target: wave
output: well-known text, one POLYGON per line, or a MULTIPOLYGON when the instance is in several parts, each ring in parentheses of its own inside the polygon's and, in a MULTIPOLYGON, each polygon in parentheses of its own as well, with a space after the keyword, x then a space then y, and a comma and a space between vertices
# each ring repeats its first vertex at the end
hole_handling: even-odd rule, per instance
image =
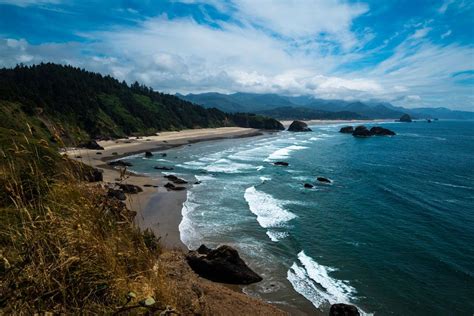
POLYGON ((308 147, 295 145, 293 145, 283 148, 277 150, 268 156, 267 160, 283 159, 289 157, 290 153, 293 151, 305 149, 309 148, 308 147))
POLYGON ((269 237, 272 240, 270 241, 276 242, 289 236, 289 233, 287 232, 282 232, 270 230, 269 229, 266 233, 269 237))
POLYGON ((259 191, 253 186, 246 189, 244 197, 248 204, 251 212, 257 216, 257 220, 262 228, 280 227, 296 217, 296 215, 288 211, 283 208, 283 202, 274 198, 270 195, 259 191))
POLYGON ((192 192, 188 190, 187 194, 187 198, 183 205, 181 213, 182 215, 182 219, 178 227, 180 234, 180 238, 183 243, 190 249, 195 248, 196 244, 198 244, 202 237, 195 228, 191 219, 191 215, 195 210, 199 204, 193 202, 194 200, 194 196, 192 192))
POLYGON ((201 169, 205 170, 209 172, 232 173, 237 173, 248 170, 257 170, 259 166, 255 166, 248 164, 241 163, 230 161, 232 160, 224 159, 220 159, 216 161, 215 162, 208 165, 203 164, 203 165, 196 165, 200 169, 201 169))
MULTIPOLYGON (((351 301, 356 293, 356 290, 345 281, 335 279, 329 276, 329 273, 335 271, 336 269, 318 264, 318 263, 301 251, 298 255, 299 262, 294 262, 287 273, 287 278, 290 282, 295 290, 309 300, 317 308, 327 305, 338 303, 354 304, 351 301)), ((361 314, 367 314, 358 308, 361 314)))
POLYGON ((436 184, 449 187, 457 188, 470 189, 474 189, 471 187, 465 186, 452 184, 448 183, 439 182, 435 181, 428 181, 434 184, 436 184))

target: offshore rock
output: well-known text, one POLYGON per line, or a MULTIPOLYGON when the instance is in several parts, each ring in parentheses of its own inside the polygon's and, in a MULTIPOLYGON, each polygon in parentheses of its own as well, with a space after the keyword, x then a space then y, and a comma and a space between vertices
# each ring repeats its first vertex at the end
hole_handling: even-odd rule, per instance
POLYGON ((308 126, 307 124, 301 121, 293 121, 291 125, 289 126, 288 131, 295 132, 308 132, 312 131, 308 126))

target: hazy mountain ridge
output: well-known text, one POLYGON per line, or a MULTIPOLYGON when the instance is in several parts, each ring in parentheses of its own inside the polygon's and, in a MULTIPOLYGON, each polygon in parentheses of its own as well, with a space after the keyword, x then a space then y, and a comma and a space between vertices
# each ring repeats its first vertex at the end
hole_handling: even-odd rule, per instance
POLYGON ((301 119, 304 117, 310 119, 332 119, 339 116, 349 119, 396 119, 405 113, 410 115, 415 118, 468 119, 474 119, 474 112, 452 110, 445 108, 419 108, 409 109, 399 106, 395 106, 388 102, 372 100, 370 101, 350 101, 333 99, 319 99, 308 96, 286 96, 275 94, 237 93, 232 94, 212 93, 204 93, 200 94, 192 94, 184 95, 178 94, 177 96, 183 99, 209 108, 214 107, 224 111, 233 112, 243 111, 264 114, 279 119, 301 119))

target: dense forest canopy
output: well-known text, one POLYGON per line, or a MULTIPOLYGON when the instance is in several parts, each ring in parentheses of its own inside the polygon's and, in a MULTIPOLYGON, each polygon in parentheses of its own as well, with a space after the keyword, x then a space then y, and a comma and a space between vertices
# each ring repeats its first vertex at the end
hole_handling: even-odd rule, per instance
POLYGON ((40 129, 47 129, 52 134, 54 129, 66 142, 75 142, 92 138, 122 137, 127 135, 156 133, 157 131, 212 127, 235 126, 269 129, 283 129, 282 125, 276 120, 257 115, 241 113, 228 114, 214 108, 206 109, 168 94, 156 92, 150 88, 135 82, 130 86, 111 77, 73 67, 49 63, 43 63, 38 65, 28 66, 19 65, 12 69, 0 68, 0 114, 10 118, 0 120, 2 127, 15 128, 15 119, 22 116, 32 121, 33 127, 37 122, 40 129))

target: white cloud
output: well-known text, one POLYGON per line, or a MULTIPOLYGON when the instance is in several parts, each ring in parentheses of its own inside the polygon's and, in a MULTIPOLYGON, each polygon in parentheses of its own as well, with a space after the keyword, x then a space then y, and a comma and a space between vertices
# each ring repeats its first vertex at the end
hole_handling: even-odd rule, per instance
MULTIPOLYGON (((201 24, 190 18, 169 18, 165 15, 146 20, 133 27, 118 27, 105 31, 82 34, 89 40, 85 43, 71 43, 31 45, 24 40, 0 40, 0 64, 10 67, 20 62, 33 63, 48 61, 71 64, 114 76, 120 80, 132 81, 137 80, 161 91, 182 93, 215 91, 222 92, 270 92, 295 95, 308 94, 323 98, 396 100, 398 105, 419 106, 447 106, 454 104, 473 108, 472 87, 456 85, 451 74, 474 68, 473 62, 474 48, 452 44, 443 46, 435 45, 428 40, 427 36, 432 29, 425 24, 411 25, 409 29, 418 28, 396 47, 393 54, 378 64, 367 66, 364 70, 344 71, 342 65, 356 65, 363 58, 376 56, 387 44, 369 51, 360 51, 357 47, 362 47, 374 37, 374 30, 364 29, 362 34, 353 34, 351 26, 354 19, 369 8, 363 4, 351 5, 337 0, 313 1, 277 2, 276 6, 266 7, 268 11, 257 9, 255 2, 235 0, 218 8, 233 13, 234 18, 243 18, 238 22, 217 20, 212 26, 201 24), (344 48, 335 53, 335 46, 344 48)), ((195 3, 206 3, 217 7, 216 1, 192 0, 180 0, 195 3)), ((399 39, 406 33, 400 32, 391 37, 399 39)))
POLYGON ((452 34, 452 30, 449 30, 447 31, 441 35, 442 40, 443 39, 451 35, 452 34))
POLYGON ((410 37, 410 39, 420 39, 426 37, 428 34, 432 29, 431 27, 426 27, 419 29, 414 32, 410 37))
POLYGON ((447 10, 449 6, 455 2, 455 0, 444 0, 444 1, 440 7, 439 7, 438 11, 440 14, 444 14, 447 10))

